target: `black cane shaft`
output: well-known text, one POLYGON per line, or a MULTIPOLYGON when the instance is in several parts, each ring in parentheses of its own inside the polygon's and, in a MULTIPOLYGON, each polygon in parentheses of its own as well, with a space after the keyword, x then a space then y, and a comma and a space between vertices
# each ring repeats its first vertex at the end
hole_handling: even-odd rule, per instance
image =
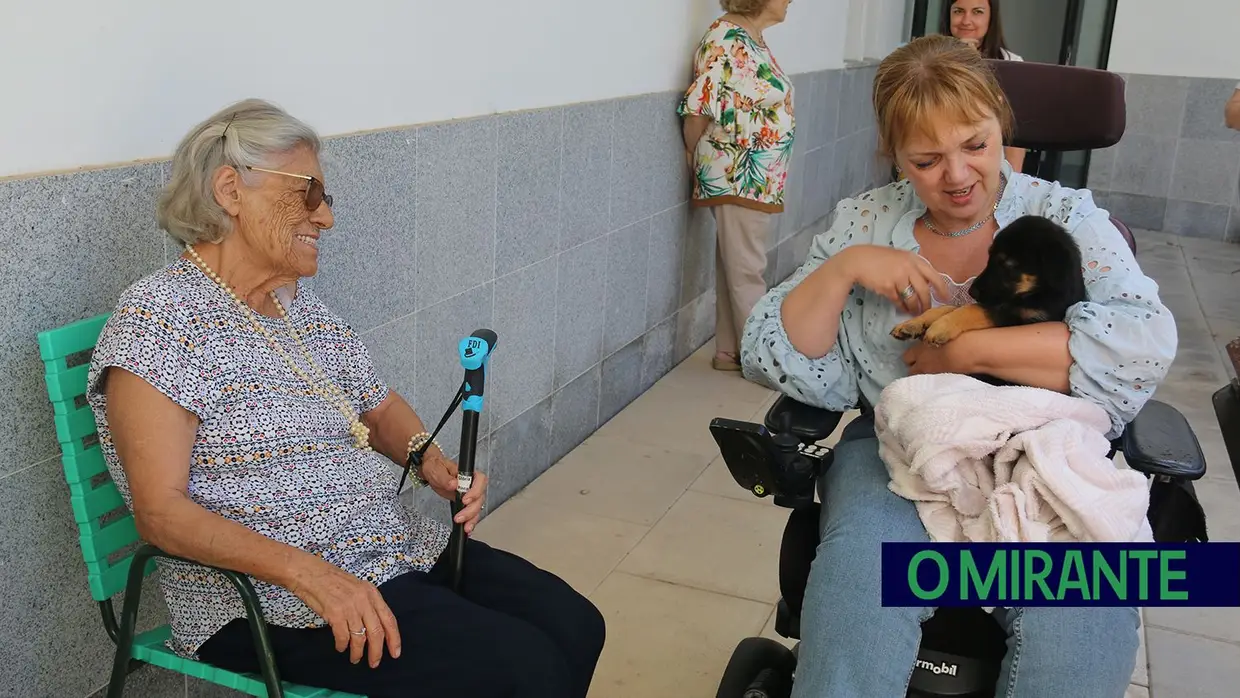
MULTIPOLYGON (((461 475, 472 476, 474 472, 478 430, 479 416, 477 412, 466 410, 463 414, 458 471, 461 475)), ((453 575, 452 580, 453 590, 459 592, 463 574, 465 541, 466 537, 463 523, 454 523, 451 554, 453 575)), ((458 488, 452 509, 454 518, 463 508, 463 493, 458 488)))

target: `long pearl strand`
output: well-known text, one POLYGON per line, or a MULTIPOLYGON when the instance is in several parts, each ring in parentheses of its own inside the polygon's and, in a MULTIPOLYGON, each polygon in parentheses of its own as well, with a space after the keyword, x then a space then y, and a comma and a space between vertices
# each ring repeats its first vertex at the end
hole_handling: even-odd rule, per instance
POLYGON ((270 295, 281 315, 289 331, 315 375, 307 375, 275 340, 258 319, 254 310, 247 304, 213 271, 190 245, 186 245, 187 250, 208 277, 220 286, 246 314, 253 326, 298 376, 310 386, 312 391, 338 409, 349 424, 349 430, 358 448, 364 451, 371 451, 368 428, 361 420, 340 388, 332 382, 307 349, 291 321, 284 306, 273 291, 270 295))

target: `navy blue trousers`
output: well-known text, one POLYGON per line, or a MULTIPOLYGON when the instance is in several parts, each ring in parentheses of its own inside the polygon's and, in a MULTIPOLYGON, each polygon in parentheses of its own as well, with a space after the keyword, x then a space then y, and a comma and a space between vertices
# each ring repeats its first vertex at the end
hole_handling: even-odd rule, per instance
MULTIPOLYGON (((365 655, 356 666, 349 661, 349 651, 337 652, 331 628, 298 629, 268 626, 281 680, 380 698, 407 698, 459 696, 474 698, 585 698, 605 639, 605 620, 592 603, 559 578, 514 555, 468 539, 461 594, 450 590, 450 569, 445 555, 429 573, 406 573, 378 587, 397 620, 401 638, 401 657, 393 659, 386 650, 378 668, 370 668, 365 655)), ((211 665, 238 672, 257 672, 259 667, 247 620, 237 618, 201 646, 199 656, 211 665)))

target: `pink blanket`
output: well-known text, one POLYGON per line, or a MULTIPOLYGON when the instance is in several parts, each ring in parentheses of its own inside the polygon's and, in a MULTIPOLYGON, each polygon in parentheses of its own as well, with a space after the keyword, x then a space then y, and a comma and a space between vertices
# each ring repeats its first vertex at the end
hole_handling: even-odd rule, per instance
POLYGON ((891 477, 890 490, 914 503, 933 541, 1020 542, 1074 541, 1095 542, 1148 542, 1154 540, 1146 516, 1149 495, 1146 477, 1108 458, 1108 416, 1100 407, 1085 400, 1042 389, 991 386, 965 375, 914 375, 887 386, 874 410, 881 455, 891 477))

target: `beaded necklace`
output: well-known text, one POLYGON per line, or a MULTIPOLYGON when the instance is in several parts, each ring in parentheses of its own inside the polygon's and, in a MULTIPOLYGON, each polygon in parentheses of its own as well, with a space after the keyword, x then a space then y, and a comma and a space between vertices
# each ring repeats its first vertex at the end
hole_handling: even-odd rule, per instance
POLYGON ((1003 195, 1007 182, 1006 178, 1001 172, 999 192, 995 200, 991 211, 987 216, 973 225, 959 231, 947 232, 940 231, 933 223, 928 210, 923 215, 921 219, 928 230, 935 234, 945 237, 952 238, 959 237, 970 234, 988 223, 997 210, 1003 195))
POLYGON ((298 366, 257 318, 257 313, 236 294, 205 262, 191 246, 186 245, 186 249, 207 276, 222 288, 245 313, 256 331, 266 339, 270 345, 290 367, 296 375, 308 384, 313 392, 334 406, 345 417, 357 448, 367 452, 372 450, 369 444, 369 429, 362 422, 344 393, 330 380, 305 346, 300 335, 292 324, 284 306, 273 291, 270 295, 281 315, 291 335, 303 354, 314 375, 309 375, 298 366))

